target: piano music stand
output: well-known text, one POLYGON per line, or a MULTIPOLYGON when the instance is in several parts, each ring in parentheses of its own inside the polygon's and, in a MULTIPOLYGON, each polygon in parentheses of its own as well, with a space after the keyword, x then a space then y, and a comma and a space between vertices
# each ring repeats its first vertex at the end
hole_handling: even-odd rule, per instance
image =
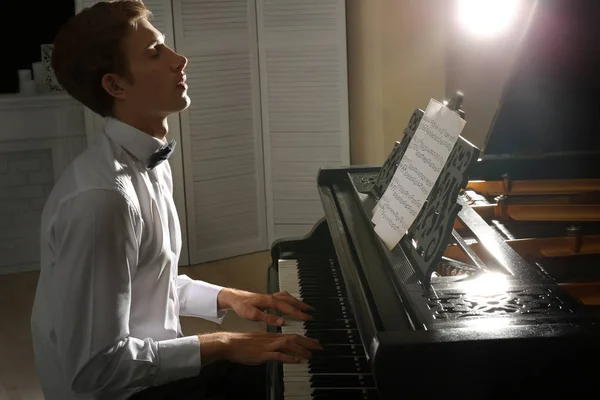
MULTIPOLYGON (((467 186, 469 168, 479 159, 480 150, 460 135, 420 212, 408 231, 392 251, 392 253, 403 250, 414 266, 420 280, 425 287, 429 287, 431 277, 442 257, 453 231, 453 224, 462 207, 457 201, 460 192, 467 186)), ((386 190, 419 125, 424 114, 424 110, 416 109, 413 113, 404 131, 404 135, 401 141, 396 143, 393 150, 384 163, 376 179, 370 194, 378 201, 386 190)), ((465 114, 461 108, 463 96, 460 91, 445 105, 459 114, 463 118, 465 114)), ((463 240, 460 236, 454 235, 457 241, 463 240)), ((400 271, 406 273, 413 273, 406 271, 400 271)))

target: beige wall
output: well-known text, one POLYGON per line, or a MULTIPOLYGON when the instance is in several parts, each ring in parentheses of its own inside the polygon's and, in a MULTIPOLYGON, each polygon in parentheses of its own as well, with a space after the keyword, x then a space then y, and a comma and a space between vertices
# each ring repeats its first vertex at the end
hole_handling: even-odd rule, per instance
POLYGON ((379 1, 347 0, 347 37, 348 77, 350 132, 351 164, 380 164, 383 156, 383 99, 381 89, 381 47, 379 18, 381 6, 379 1))
POLYGON ((503 35, 485 39, 475 37, 467 33, 458 25, 455 0, 347 0, 349 97, 350 111, 351 164, 381 164, 390 152, 394 142, 399 139, 413 110, 418 107, 424 109, 431 98, 442 100, 450 98, 458 89, 465 94, 464 106, 467 122, 463 136, 481 148, 493 118, 529 15, 534 0, 521 0, 523 5, 518 18, 503 35))
POLYGON ((416 107, 426 108, 430 97, 443 99, 446 91, 445 72, 445 28, 446 1, 440 0, 348 0, 348 55, 351 145, 351 164, 381 164, 391 150, 395 141, 400 139, 405 125, 416 107))

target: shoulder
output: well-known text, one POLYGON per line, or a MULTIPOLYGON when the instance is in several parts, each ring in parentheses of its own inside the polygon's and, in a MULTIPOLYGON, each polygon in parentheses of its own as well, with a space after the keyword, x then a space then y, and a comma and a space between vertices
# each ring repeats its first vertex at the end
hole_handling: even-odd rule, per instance
POLYGON ((68 212, 82 220, 99 214, 109 215, 115 212, 135 218, 139 218, 140 212, 140 207, 133 181, 134 171, 115 157, 112 149, 108 148, 106 143, 96 143, 78 156, 63 172, 51 192, 46 202, 42 216, 42 222, 43 228, 47 228, 57 219, 60 212, 64 218, 68 212))
POLYGON ((51 217, 46 223, 45 232, 53 237, 55 233, 77 232, 83 236, 103 232, 110 235, 127 231, 138 234, 143 224, 140 211, 135 201, 121 191, 112 189, 91 189, 79 192, 74 192, 70 196, 64 197, 56 207, 51 217))
POLYGON ((135 220, 142 218, 138 202, 126 193, 120 190, 112 188, 94 188, 81 191, 72 192, 67 196, 63 197, 56 205, 55 210, 55 215, 59 216, 63 219, 74 219, 80 222, 92 219, 98 221, 102 218, 111 219, 117 216, 135 220))
POLYGON ((68 207, 71 211, 75 211, 79 208, 87 209, 87 213, 93 213, 99 211, 108 213, 113 212, 130 212, 134 214, 139 214, 139 207, 136 201, 127 193, 117 188, 91 188, 86 190, 76 191, 71 193, 67 196, 63 197, 60 202, 59 208, 63 208, 68 207))

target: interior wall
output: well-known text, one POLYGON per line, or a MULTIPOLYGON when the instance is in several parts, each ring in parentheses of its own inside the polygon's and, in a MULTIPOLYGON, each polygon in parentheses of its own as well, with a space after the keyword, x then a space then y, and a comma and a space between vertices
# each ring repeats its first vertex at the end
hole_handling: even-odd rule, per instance
POLYGON ((382 2, 385 6, 381 11, 382 40, 381 65, 383 83, 382 87, 383 99, 382 105, 383 115, 383 145, 384 159, 390 153, 395 142, 401 139, 404 130, 415 108, 425 109, 431 98, 441 101, 446 98, 446 87, 445 50, 447 46, 447 26, 448 2, 444 0, 386 0, 382 2))
POLYGON ((425 108, 432 97, 440 100, 444 99, 446 87, 445 57, 448 3, 444 0, 347 0, 349 98, 350 112, 351 164, 381 164, 390 152, 395 141, 401 139, 402 132, 415 108, 425 108))
POLYGON ((381 47, 379 18, 381 6, 381 1, 347 0, 347 43, 349 114, 350 130, 351 164, 376 164, 383 158, 383 128, 383 112, 382 107, 383 101, 381 88, 383 79, 381 71, 381 47))
POLYGON ((463 92, 467 123, 462 136, 482 149, 494 116, 534 5, 536 0, 521 0, 516 17, 506 30, 496 35, 485 38, 471 34, 460 25, 457 13, 459 0, 347 0, 348 58, 351 152, 351 164, 382 164, 396 141, 400 139, 407 122, 415 108, 425 108, 432 97, 438 100, 448 99, 458 90, 463 92))

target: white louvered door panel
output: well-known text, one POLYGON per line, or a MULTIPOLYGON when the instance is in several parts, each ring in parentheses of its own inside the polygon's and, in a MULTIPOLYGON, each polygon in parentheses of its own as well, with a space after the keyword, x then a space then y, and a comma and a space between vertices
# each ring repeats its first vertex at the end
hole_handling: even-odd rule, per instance
POLYGON ((336 167, 349 164, 349 144, 345 4, 344 0, 257 0, 257 18, 261 84, 268 223, 270 243, 281 237, 305 235, 324 214, 318 194, 316 178, 320 167, 336 167))
MULTIPOLYGON (((187 224, 184 189, 183 168, 180 122, 179 115, 168 116, 169 132, 168 137, 176 140, 178 143, 173 154, 169 159, 169 162, 172 170, 174 189, 174 200, 178 211, 180 223, 182 231, 182 247, 179 265, 189 265, 190 261, 188 251, 187 228, 187 224)), ((152 18, 151 22, 153 26, 165 35, 165 42, 169 47, 174 48, 174 41, 173 20, 171 0, 144 0, 143 2, 152 13, 152 18)), ((88 146, 92 144, 97 136, 102 133, 104 124, 104 119, 87 108, 85 108, 85 113, 86 133, 88 141, 88 146)), ((102 0, 76 0, 76 12, 81 11, 85 7, 89 7, 97 3, 102 0)))
POLYGON ((244 0, 173 0, 175 34, 177 51, 189 58, 186 70, 191 106, 180 115, 184 145, 184 160, 190 252, 192 263, 198 263, 267 249, 263 155, 260 114, 260 93, 256 36, 255 2, 244 0))

